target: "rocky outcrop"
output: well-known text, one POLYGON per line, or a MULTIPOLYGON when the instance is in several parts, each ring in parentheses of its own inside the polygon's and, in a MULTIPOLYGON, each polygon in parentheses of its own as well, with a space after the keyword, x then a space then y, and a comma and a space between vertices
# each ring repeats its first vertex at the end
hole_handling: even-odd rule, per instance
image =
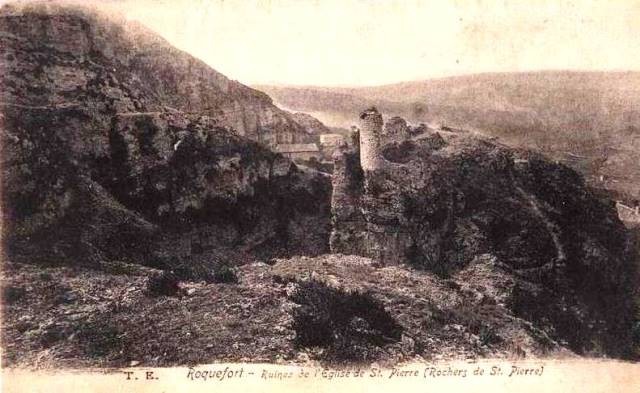
POLYGON ((442 277, 450 277, 478 262, 479 255, 494 260, 495 269, 517 281, 506 300, 515 314, 543 327, 552 338, 568 342, 570 348, 579 353, 597 352, 619 356, 628 353, 633 310, 632 295, 634 271, 634 253, 628 232, 618 218, 613 202, 596 196, 573 170, 526 151, 515 151, 468 134, 432 134, 413 140, 380 147, 382 165, 362 169, 357 151, 345 151, 337 158, 334 176, 332 251, 370 257, 384 265, 406 264, 436 273, 442 277))
POLYGON ((225 78, 199 61, 170 47, 165 41, 143 30, 110 22, 100 15, 69 7, 39 6, 18 10, 6 6, 0 17, 0 48, 2 52, 1 90, 2 186, 4 241, 11 259, 23 256, 30 260, 44 262, 63 261, 77 263, 121 259, 160 265, 221 258, 222 250, 267 258, 274 255, 321 253, 328 248, 330 181, 325 175, 301 168, 247 138, 262 139, 267 126, 277 134, 299 127, 265 95, 225 78))

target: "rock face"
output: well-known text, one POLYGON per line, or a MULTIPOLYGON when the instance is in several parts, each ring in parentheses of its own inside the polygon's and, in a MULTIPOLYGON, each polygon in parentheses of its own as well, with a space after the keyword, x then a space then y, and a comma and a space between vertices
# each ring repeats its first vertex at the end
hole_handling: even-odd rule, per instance
POLYGON ((345 151, 337 158, 334 178, 332 251, 370 257, 384 265, 409 264, 447 278, 478 262, 478 258, 489 258, 495 261, 495 269, 513 278, 506 301, 515 314, 539 325, 554 339, 566 341, 571 349, 579 353, 602 353, 619 356, 629 351, 633 308, 631 296, 633 286, 635 257, 629 235, 617 216, 614 204, 609 200, 602 200, 586 187, 582 178, 570 169, 525 151, 515 151, 468 134, 432 133, 415 140, 389 144, 380 148, 384 158, 378 167, 364 166, 358 151, 345 151))
POLYGON ((173 47, 161 38, 140 25, 122 20, 115 22, 103 15, 85 9, 39 4, 17 9, 7 4, 2 10, 3 48, 5 52, 4 67, 22 75, 18 79, 10 74, 6 76, 2 101, 17 104, 42 106, 55 105, 83 105, 88 103, 88 92, 99 90, 108 100, 99 102, 116 112, 162 112, 173 109, 187 113, 206 115, 216 120, 218 125, 235 129, 239 134, 264 143, 303 143, 309 141, 305 128, 294 121, 289 114, 274 106, 270 97, 263 93, 228 79, 199 60, 173 47))
POLYGON ((100 15, 67 7, 36 6, 19 10, 4 7, 0 17, 1 93, 3 220, 6 249, 11 257, 28 256, 30 260, 83 262, 116 259, 146 262, 212 259, 211 254, 225 249, 267 257, 271 255, 321 253, 328 248, 330 181, 325 175, 302 169, 251 140, 288 132, 298 135, 299 126, 273 105, 267 96, 228 79, 146 31, 110 22, 100 15))

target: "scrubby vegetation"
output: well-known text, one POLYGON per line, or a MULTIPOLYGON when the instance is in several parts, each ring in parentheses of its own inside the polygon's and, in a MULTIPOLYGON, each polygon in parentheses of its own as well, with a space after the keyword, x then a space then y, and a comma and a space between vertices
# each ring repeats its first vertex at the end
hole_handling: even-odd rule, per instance
POLYGON ((175 296, 179 295, 181 291, 179 278, 173 272, 165 271, 160 274, 155 275, 149 278, 147 282, 147 292, 152 296, 175 296))
POLYGON ((300 347, 321 347, 325 349, 322 359, 332 361, 371 361, 376 359, 386 344, 399 341, 403 329, 370 293, 348 292, 330 287, 320 281, 312 280, 299 283, 296 290, 291 296, 291 300, 300 306, 293 312, 293 328, 296 333, 295 344, 300 347))
POLYGON ((213 282, 220 283, 238 283, 239 279, 235 269, 231 267, 227 264, 221 264, 213 271, 213 282))

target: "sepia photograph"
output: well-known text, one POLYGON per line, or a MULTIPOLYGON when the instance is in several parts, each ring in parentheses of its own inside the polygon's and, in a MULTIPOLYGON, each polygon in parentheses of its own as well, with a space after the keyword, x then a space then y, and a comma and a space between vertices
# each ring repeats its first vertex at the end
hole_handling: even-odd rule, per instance
POLYGON ((148 391, 363 391, 404 386, 424 393, 432 380, 451 390, 494 383, 522 391, 536 391, 530 383, 563 383, 564 391, 635 391, 640 383, 640 1, 356 0, 186 0, 0 1, 0 98, 1 372, 6 391, 148 391), (38 386, 25 384, 27 376, 44 378, 38 386), (81 386, 70 374, 89 378, 81 386))

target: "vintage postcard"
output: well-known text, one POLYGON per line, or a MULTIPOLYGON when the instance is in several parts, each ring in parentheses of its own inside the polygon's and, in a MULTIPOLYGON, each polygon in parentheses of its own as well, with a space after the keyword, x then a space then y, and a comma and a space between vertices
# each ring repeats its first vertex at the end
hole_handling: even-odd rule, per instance
POLYGON ((1 382, 3 391, 175 392, 426 391, 576 391, 585 392, 640 392, 640 1, 246 0, 0 1, 0 82, 1 382))

